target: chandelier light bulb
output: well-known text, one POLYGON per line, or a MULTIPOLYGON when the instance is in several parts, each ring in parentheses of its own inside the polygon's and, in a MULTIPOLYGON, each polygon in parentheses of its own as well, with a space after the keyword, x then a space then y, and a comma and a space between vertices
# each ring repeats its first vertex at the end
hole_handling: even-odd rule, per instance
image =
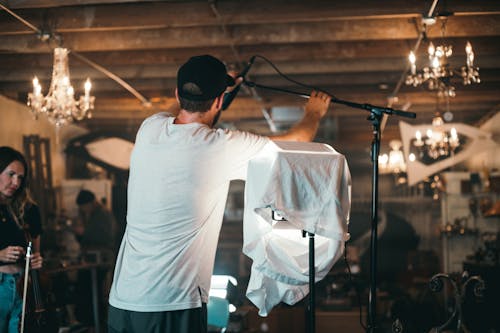
POLYGON ((411 64, 415 64, 416 62, 416 57, 413 51, 411 51, 409 55, 409 60, 411 64))
POLYGON ((387 154, 383 154, 379 156, 379 165, 380 163, 383 167, 387 167, 386 166, 389 160, 389 156, 387 154))
POLYGON ((436 69, 440 67, 440 62, 438 56, 434 56, 436 57, 433 57, 432 61, 432 65, 430 65, 434 68, 432 69, 436 69))
POLYGON ((474 53, 472 49, 472 44, 471 46, 470 42, 467 42, 466 49, 465 47, 467 58, 467 65, 468 67, 472 67, 473 65, 474 57, 474 53))
POLYGON ((429 44, 428 51, 429 57, 432 58, 434 56, 435 50, 434 44, 431 41, 429 44))
POLYGON ((473 52, 472 50, 472 46, 470 42, 469 41, 466 43, 466 47, 465 50, 466 48, 466 53, 468 54, 473 52))
POLYGON ((33 94, 36 96, 40 95, 42 90, 41 86, 37 77, 35 76, 33 80, 33 94))
POLYGON ((86 78, 88 79, 86 80, 84 85, 85 95, 89 95, 92 85, 90 79, 86 78))
POLYGON ((416 141, 414 143, 415 146, 420 147, 418 146, 423 146, 424 142, 422 140, 422 134, 421 132, 417 130, 415 134, 416 141))
POLYGON ((412 75, 415 75, 416 73, 416 57, 413 51, 411 51, 409 55, 409 59, 411 67, 411 71, 412 75))
POLYGON ((453 139, 457 139, 458 137, 456 128, 452 128, 450 132, 452 140, 453 139))

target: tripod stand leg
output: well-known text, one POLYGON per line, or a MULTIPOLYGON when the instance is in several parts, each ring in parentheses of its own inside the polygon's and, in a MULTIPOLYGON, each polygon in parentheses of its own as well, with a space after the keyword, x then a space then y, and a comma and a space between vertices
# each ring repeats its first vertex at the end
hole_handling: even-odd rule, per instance
POLYGON ((309 295, 308 328, 308 333, 315 333, 315 328, 316 324, 315 319, 315 249, 314 234, 308 232, 309 242, 309 295))

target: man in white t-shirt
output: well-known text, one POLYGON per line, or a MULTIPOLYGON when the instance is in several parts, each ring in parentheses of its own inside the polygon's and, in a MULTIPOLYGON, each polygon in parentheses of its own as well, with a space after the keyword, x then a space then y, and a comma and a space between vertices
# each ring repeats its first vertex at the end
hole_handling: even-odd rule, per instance
POLYGON ((203 55, 190 58, 178 71, 176 95, 181 109, 176 117, 161 112, 148 118, 140 126, 131 158, 128 192, 127 224, 118 255, 109 300, 108 333, 124 332, 147 333, 151 332, 194 333, 207 332, 207 319, 206 306, 218 240, 230 181, 245 178, 248 161, 258 154, 270 140, 283 141, 311 141, 315 136, 321 119, 327 112, 331 97, 324 93, 313 91, 306 105, 303 118, 286 133, 271 137, 265 137, 246 132, 213 128, 220 113, 226 88, 235 86, 235 81, 227 72, 223 63, 212 56, 203 55))

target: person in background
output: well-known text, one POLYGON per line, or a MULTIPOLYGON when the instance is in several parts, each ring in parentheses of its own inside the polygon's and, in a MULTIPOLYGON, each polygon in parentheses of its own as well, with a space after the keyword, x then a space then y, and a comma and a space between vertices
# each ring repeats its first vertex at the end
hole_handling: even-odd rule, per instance
POLYGON ((80 243, 84 257, 89 255, 89 253, 93 253, 100 257, 101 261, 105 261, 109 262, 114 260, 115 238, 114 232, 115 226, 115 219, 112 213, 97 200, 94 193, 85 189, 81 189, 76 198, 76 203, 79 209, 80 221, 75 225, 74 230, 77 238, 80 243))
MULTIPOLYGON (((115 219, 113 213, 107 209, 104 205, 97 201, 95 194, 91 191, 82 188, 75 199, 78 206, 80 219, 74 227, 75 235, 80 244, 83 262, 102 264, 97 270, 98 292, 99 302, 99 311, 104 314, 107 304, 107 298, 109 291, 112 269, 115 257, 115 219)), ((90 271, 81 269, 78 273, 77 282, 75 288, 76 295, 75 302, 75 317, 81 323, 89 325, 93 325, 93 313, 91 292, 92 288, 90 271)))
POLYGON ((178 71, 176 95, 181 109, 176 117, 162 112, 151 116, 143 122, 137 134, 131 158, 128 187, 127 224, 118 255, 109 299, 108 332, 151 333, 207 333, 207 302, 216 251, 230 180, 245 179, 248 162, 265 148, 271 140, 290 141, 311 141, 315 137, 320 121, 328 109, 331 97, 324 93, 313 91, 305 107, 303 118, 286 133, 269 138, 242 131, 213 128, 220 114, 226 89, 235 86, 235 81, 227 72, 224 63, 210 55, 191 57, 178 71))
POLYGON ((29 170, 24 156, 19 152, 11 147, 3 146, 0 150, 0 333, 17 333, 19 329, 19 322, 22 309, 22 296, 18 292, 16 288, 17 281, 20 277, 24 268, 24 262, 28 240, 25 234, 28 232, 33 243, 33 251, 31 259, 31 269, 38 269, 42 267, 43 259, 40 253, 40 236, 42 228, 39 208, 30 197, 27 186, 29 170))

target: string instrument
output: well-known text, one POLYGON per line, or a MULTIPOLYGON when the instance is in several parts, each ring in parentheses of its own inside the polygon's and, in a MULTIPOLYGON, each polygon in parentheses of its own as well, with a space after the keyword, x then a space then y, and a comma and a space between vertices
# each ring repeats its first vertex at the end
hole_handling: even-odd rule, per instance
POLYGON ((47 311, 41 290, 38 270, 34 269, 30 269, 30 264, 32 253, 32 248, 33 242, 28 230, 25 228, 25 236, 28 242, 28 246, 26 252, 25 267, 22 292, 22 310, 21 319, 19 325, 19 333, 47 333, 58 332, 58 326, 53 314, 47 311))

